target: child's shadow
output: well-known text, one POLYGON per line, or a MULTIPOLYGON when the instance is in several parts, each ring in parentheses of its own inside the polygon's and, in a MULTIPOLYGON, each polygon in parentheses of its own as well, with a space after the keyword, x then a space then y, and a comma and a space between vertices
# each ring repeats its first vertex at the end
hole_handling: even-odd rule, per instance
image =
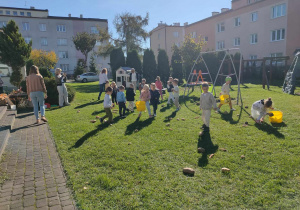
POLYGON ((211 137, 209 132, 204 132, 204 134, 203 135, 199 137, 198 142, 198 148, 201 147, 205 149, 205 151, 206 152, 202 153, 202 158, 201 156, 198 160, 198 165, 199 167, 203 167, 207 165, 208 163, 208 155, 215 153, 218 149, 219 147, 218 145, 214 145, 212 141, 211 142, 211 137))
POLYGON ((283 138, 284 140, 285 136, 277 130, 278 129, 274 127, 267 123, 263 122, 264 123, 260 124, 255 123, 255 127, 262 131, 267 132, 267 134, 272 134, 276 136, 278 138, 283 138))
POLYGON ((174 112, 173 112, 168 116, 166 116, 164 121, 162 122, 169 122, 172 120, 169 118, 175 118, 177 113, 175 110, 174 112))
POLYGON ((100 110, 102 111, 95 111, 91 114, 93 115, 97 115, 102 113, 106 111, 104 110, 100 110))
POLYGON ((166 105, 160 109, 160 112, 164 112, 172 107, 171 105, 166 105))
POLYGON ((138 132, 144 128, 148 126, 152 123, 155 118, 148 118, 147 120, 141 121, 140 122, 140 117, 138 117, 135 121, 127 126, 125 133, 125 135, 130 135, 134 132, 138 132))
POLYGON ((238 124, 241 118, 242 110, 242 106, 240 109, 239 115, 237 120, 234 120, 233 117, 233 113, 235 113, 231 110, 229 113, 226 113, 220 112, 221 115, 221 119, 225 121, 230 123, 231 124, 238 124))

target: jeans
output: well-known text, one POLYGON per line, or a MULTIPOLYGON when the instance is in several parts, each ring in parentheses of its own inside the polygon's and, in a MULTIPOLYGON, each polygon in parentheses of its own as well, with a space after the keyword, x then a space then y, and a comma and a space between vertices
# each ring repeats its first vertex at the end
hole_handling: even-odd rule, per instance
POLYGON ((57 86, 57 88, 59 95, 59 105, 61 108, 64 104, 64 102, 67 106, 69 104, 68 99, 68 94, 67 89, 64 83, 60 86, 57 86))
POLYGON ((125 102, 118 102, 119 108, 119 112, 120 116, 124 116, 125 115, 126 107, 125 102))
POLYGON ((134 87, 134 92, 136 92, 136 89, 137 81, 132 81, 132 83, 134 87))
POLYGON ((30 95, 31 100, 33 104, 34 110, 34 114, 37 120, 39 119, 38 107, 40 107, 41 116, 43 117, 45 116, 44 97, 44 93, 41 91, 37 91, 35 92, 31 92, 30 95))
POLYGON ((156 100, 155 102, 151 102, 151 103, 153 107, 153 113, 156 114, 158 103, 156 100))
POLYGON ((100 99, 102 92, 105 92, 104 88, 105 90, 105 83, 102 84, 100 84, 100 91, 98 96, 98 100, 100 100, 100 99))
MULTIPOLYGON (((145 104, 148 111, 149 117, 151 114, 150 104, 149 101, 145 101, 145 104)), ((141 111, 140 113, 142 113, 141 111)))

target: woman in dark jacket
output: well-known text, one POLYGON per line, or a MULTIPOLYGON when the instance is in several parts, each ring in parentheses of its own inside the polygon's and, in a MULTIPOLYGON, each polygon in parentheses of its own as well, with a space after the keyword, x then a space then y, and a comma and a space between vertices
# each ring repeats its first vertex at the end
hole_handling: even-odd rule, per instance
POLYGON ((126 94, 126 100, 127 100, 129 104, 128 109, 129 110, 132 112, 134 112, 134 105, 135 95, 136 95, 134 91, 134 85, 132 84, 129 85, 131 86, 127 89, 126 94))
POLYGON ((151 87, 150 92, 151 97, 150 102, 153 107, 153 112, 154 112, 153 116, 156 117, 156 113, 157 107, 159 102, 160 94, 157 88, 156 87, 155 83, 151 83, 151 87))

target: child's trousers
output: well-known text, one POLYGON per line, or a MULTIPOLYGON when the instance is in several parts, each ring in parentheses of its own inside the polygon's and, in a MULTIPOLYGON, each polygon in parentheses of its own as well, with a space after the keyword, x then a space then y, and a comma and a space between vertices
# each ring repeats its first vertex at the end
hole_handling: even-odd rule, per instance
MULTIPOLYGON (((150 105, 149 101, 145 101, 145 104, 149 115, 150 117, 151 113, 150 105)), ((140 113, 142 113, 141 111, 140 113)))
POLYGON ((156 116, 157 106, 158 108, 158 102, 153 102, 151 103, 153 107, 153 112, 156 116))
POLYGON ((104 108, 104 109, 106 113, 107 114, 103 117, 101 118, 104 119, 108 117, 109 118, 109 122, 110 122, 114 121, 112 119, 113 115, 111 109, 112 108, 104 108))
POLYGON ((120 116, 124 116, 125 114, 126 107, 125 102, 118 102, 119 108, 119 112, 120 116))
POLYGON ((128 108, 130 111, 134 111, 134 101, 128 101, 129 105, 128 104, 128 108))
POLYGON ((166 103, 170 104, 171 102, 170 103, 171 99, 174 104, 175 99, 173 93, 171 92, 169 92, 168 102, 166 103))
POLYGON ((177 109, 178 108, 180 107, 179 102, 179 97, 174 97, 174 103, 177 109))
POLYGON ((202 110, 202 119, 204 124, 208 127, 209 127, 210 120, 211 110, 202 110))

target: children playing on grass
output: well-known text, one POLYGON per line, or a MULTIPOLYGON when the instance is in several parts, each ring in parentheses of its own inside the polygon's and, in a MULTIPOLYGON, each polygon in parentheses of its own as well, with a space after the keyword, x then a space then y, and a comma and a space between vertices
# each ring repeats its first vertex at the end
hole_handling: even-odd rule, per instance
MULTIPOLYGON (((149 89, 149 85, 147 84, 145 84, 143 90, 141 92, 140 99, 141 101, 145 101, 145 104, 148 111, 149 117, 150 118, 152 117, 151 114, 150 106, 149 101, 151 99, 151 95, 149 89)), ((140 112, 138 117, 141 117, 142 112, 140 112)))
POLYGON ((174 104, 175 99, 174 98, 174 96, 172 90, 174 88, 173 83, 173 78, 171 77, 169 77, 169 81, 167 83, 167 90, 169 94, 167 105, 170 105, 171 103, 171 99, 174 104))
POLYGON ((204 124, 202 126, 202 130, 203 128, 205 132, 209 132, 209 125, 210 121, 211 109, 213 106, 214 110, 217 110, 216 101, 212 93, 208 92, 209 86, 207 82, 205 82, 202 84, 202 88, 203 92, 200 97, 200 110, 202 110, 202 119, 204 124))
POLYGON ((172 89, 174 97, 174 103, 176 107, 176 111, 179 111, 180 107, 179 102, 179 92, 178 81, 179 83, 178 79, 175 78, 173 81, 173 84, 174 88, 172 89))
MULTIPOLYGON (((228 75, 225 79, 225 82, 222 87, 220 95, 229 95, 229 104, 230 108, 231 111, 235 111, 237 109, 232 108, 232 104, 230 94, 229 94, 230 90, 230 84, 232 80, 233 79, 229 76, 228 75)), ((220 103, 218 107, 217 113, 218 112, 220 112, 220 109, 223 104, 220 103)))
POLYGON ((263 122, 264 118, 265 114, 266 115, 272 116, 272 113, 267 113, 267 109, 273 109, 272 107, 272 103, 273 103, 271 98, 267 98, 269 99, 264 99, 254 102, 251 108, 251 115, 252 117, 256 122, 257 123, 261 124, 263 122))
POLYGON ((134 105, 135 95, 136 95, 134 91, 134 85, 131 83, 129 88, 126 91, 126 98, 129 104, 128 106, 128 110, 132 112, 134 112, 134 105))
POLYGON ((151 83, 151 88, 150 92, 151 96, 150 102, 153 107, 153 116, 156 117, 156 112, 159 101, 160 94, 158 90, 156 88, 155 83, 151 83))
POLYGON ((155 83, 156 87, 159 91, 161 98, 162 101, 163 99, 163 94, 162 93, 163 85, 160 79, 160 76, 157 76, 156 78, 156 82, 155 83))
POLYGON ((125 88, 122 84, 119 88, 119 92, 117 94, 117 103, 119 106, 119 114, 121 118, 125 118, 126 116, 125 117, 126 105, 126 100, 124 92, 125 88))
POLYGON ((113 90, 113 91, 111 95, 112 99, 112 103, 115 103, 116 101, 117 94, 118 90, 118 88, 115 82, 113 81, 111 82, 111 86, 113 90))
POLYGON ((140 95, 142 90, 143 90, 145 83, 146 85, 146 80, 147 79, 143 78, 141 84, 140 82, 139 86, 140 95))
POLYGON ((105 113, 106 111, 106 115, 104 117, 100 118, 100 122, 103 123, 104 119, 108 117, 109 118, 108 123, 113 123, 113 121, 112 117, 113 117, 111 109, 113 108, 113 106, 111 98, 112 91, 113 91, 111 87, 108 87, 105 92, 106 92, 104 99, 104 104, 103 102, 105 113))

